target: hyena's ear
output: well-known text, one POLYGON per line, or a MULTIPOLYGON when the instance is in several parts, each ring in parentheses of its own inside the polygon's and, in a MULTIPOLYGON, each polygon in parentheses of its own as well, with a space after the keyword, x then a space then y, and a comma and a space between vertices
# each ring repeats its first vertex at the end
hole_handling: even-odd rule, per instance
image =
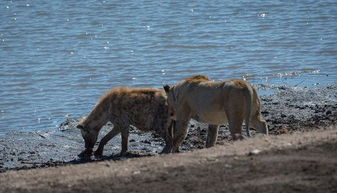
POLYGON ((163 87, 166 93, 168 93, 170 89, 170 86, 168 85, 164 85, 163 87))

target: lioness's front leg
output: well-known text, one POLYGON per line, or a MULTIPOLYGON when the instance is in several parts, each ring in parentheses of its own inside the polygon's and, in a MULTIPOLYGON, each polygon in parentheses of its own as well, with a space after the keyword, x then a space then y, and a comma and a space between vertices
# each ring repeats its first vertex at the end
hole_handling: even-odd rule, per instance
POLYGON ((165 131, 164 137, 165 141, 165 146, 162 151, 161 153, 172 153, 173 141, 173 130, 176 126, 175 127, 176 122, 173 120, 171 120, 171 122, 169 126, 165 131))
POLYGON ((108 141, 112 139, 115 136, 121 132, 120 128, 116 126, 114 126, 114 128, 107 134, 103 137, 99 144, 99 146, 95 152, 94 153, 95 156, 97 157, 102 156, 104 148, 104 147, 108 141))
POLYGON ((207 136, 206 143, 206 148, 208 148, 214 146, 217 140, 218 132, 218 125, 214 125, 210 124, 209 123, 207 136))
POLYGON ((187 134, 188 127, 188 121, 183 121, 177 120, 174 129, 174 133, 172 149, 172 153, 178 152, 180 146, 185 138, 187 134))

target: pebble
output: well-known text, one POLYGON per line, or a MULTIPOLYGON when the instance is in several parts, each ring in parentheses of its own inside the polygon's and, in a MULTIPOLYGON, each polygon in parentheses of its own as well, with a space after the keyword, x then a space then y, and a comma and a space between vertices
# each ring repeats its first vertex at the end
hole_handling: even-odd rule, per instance
POLYGON ((136 175, 141 173, 139 170, 138 171, 134 171, 133 174, 136 175))
POLYGON ((106 167, 110 167, 111 166, 109 162, 106 162, 105 165, 106 167))
POLYGON ((215 157, 210 157, 206 158, 207 160, 208 161, 212 161, 217 162, 219 160, 215 157))
POLYGON ((262 150, 256 149, 253 150, 248 153, 249 157, 250 156, 259 154, 261 151, 262 150))

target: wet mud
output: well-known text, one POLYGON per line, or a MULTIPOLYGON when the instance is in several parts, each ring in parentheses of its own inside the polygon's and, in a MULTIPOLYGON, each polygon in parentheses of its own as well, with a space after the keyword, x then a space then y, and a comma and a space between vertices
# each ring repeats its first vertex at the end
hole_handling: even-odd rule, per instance
MULTIPOLYGON (((14 170, 58 166, 68 164, 77 164, 98 160, 94 158, 90 160, 80 160, 77 155, 84 149, 84 143, 79 130, 76 127, 79 119, 68 119, 57 128, 53 130, 35 131, 12 131, 0 137, 0 172, 4 172, 8 170, 14 170)), ((270 134, 276 135, 289 133, 300 130, 320 129, 330 125, 335 125, 337 118, 337 84, 313 89, 298 87, 259 85, 257 87, 260 91, 265 90, 274 92, 274 94, 261 96, 262 106, 262 113, 269 126, 270 134)), ((104 157, 99 160, 120 160, 134 157, 153 156, 158 154, 162 149, 164 145, 164 141, 155 133, 145 133, 141 132, 135 128, 131 128, 129 140, 129 153, 121 158, 119 154, 121 147, 121 140, 120 136, 116 136, 106 145, 103 153, 104 157)), ((192 120, 189 126, 189 131, 180 151, 187 151, 205 147, 205 141, 207 133, 207 124, 199 123, 192 120)), ((220 126, 217 144, 225 144, 232 140, 227 126, 220 126)), ((108 124, 102 128, 99 139, 107 133, 111 129, 112 125, 108 124)))

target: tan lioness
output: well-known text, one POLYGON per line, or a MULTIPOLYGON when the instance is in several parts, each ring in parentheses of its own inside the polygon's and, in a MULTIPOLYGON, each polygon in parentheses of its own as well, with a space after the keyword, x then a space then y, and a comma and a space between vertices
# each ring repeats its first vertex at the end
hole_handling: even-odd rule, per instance
POLYGON ((186 136, 188 123, 191 118, 196 118, 198 121, 210 124, 207 137, 206 147, 210 147, 214 145, 217 139, 218 125, 229 123, 229 129, 234 140, 240 138, 242 138, 241 131, 243 120, 245 120, 247 135, 250 136, 249 127, 251 126, 261 133, 268 134, 268 128, 265 120, 263 120, 260 111, 260 101, 255 88, 247 82, 242 80, 233 79, 216 82, 211 81, 208 77, 201 75, 197 75, 186 79, 171 87, 167 85, 164 86, 167 96, 169 108, 169 113, 172 119, 177 121, 176 122, 173 134, 174 133, 172 152, 176 152, 186 136))
MULTIPOLYGON (((122 142, 121 154, 124 154, 128 148, 129 127, 132 125, 143 131, 157 131, 164 139, 167 142, 167 130, 169 123, 168 108, 166 95, 164 91, 159 89, 145 88, 136 88, 118 87, 120 88, 115 88, 109 91, 102 96, 97 104, 89 115, 81 120, 77 127, 80 129, 85 142, 85 150, 78 155, 81 157, 87 157, 92 155, 94 144, 95 146, 100 129, 109 121, 114 125, 113 129, 106 135, 101 140, 97 149, 94 154, 97 156, 101 156, 105 145, 108 141, 121 132, 122 142)), ((162 152, 166 152, 170 148, 166 142, 166 146, 162 152)))

